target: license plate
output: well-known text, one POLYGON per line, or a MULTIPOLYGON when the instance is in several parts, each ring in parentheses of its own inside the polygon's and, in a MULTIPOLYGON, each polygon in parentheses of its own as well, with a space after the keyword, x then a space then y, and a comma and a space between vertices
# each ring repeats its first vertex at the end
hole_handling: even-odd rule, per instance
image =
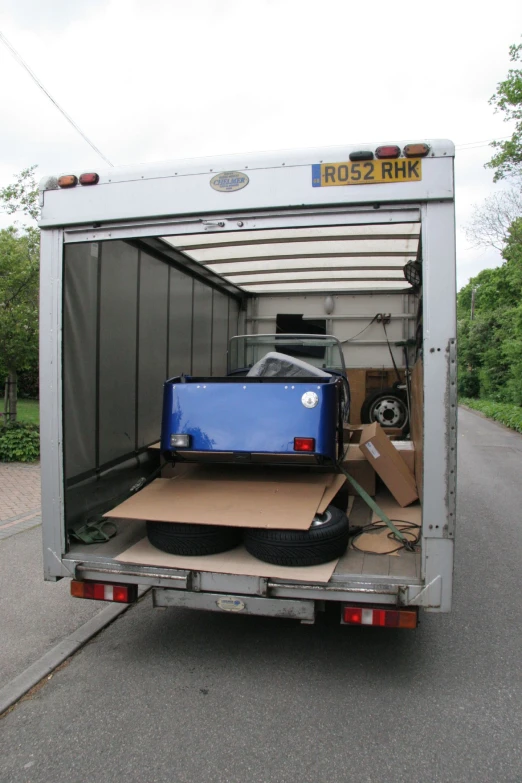
POLYGON ((420 182, 422 178, 422 158, 411 158, 410 159, 382 160, 317 164, 312 164, 312 186, 317 187, 392 183, 407 182, 420 182))

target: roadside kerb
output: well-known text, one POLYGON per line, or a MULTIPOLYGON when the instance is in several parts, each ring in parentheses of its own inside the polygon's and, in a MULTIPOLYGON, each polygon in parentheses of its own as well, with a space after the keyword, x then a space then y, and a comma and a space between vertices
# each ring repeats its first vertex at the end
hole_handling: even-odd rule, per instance
MULTIPOLYGON (((39 659, 0 690, 0 717, 29 691, 50 674, 62 663, 69 658, 97 634, 135 604, 110 604, 103 609, 94 617, 82 625, 75 631, 56 645, 39 659)), ((139 591, 138 600, 151 588, 146 587, 139 591)))

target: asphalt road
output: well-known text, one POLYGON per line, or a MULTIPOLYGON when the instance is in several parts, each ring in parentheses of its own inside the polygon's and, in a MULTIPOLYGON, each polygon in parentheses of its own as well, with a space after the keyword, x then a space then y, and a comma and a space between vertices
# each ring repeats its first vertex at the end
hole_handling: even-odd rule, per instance
POLYGON ((72 783, 119 781, 132 783, 319 783, 323 781, 367 783, 521 783, 522 617, 520 566, 522 559, 522 437, 467 411, 461 411, 459 439, 459 502, 454 611, 449 615, 426 615, 416 632, 299 625, 294 622, 174 610, 152 610, 149 596, 100 634, 38 691, 18 705, 0 721, 1 783, 46 783, 60 779, 72 783))
MULTIPOLYGON (((54 645, 100 611, 104 605, 97 602, 81 601, 70 596, 68 579, 53 583, 43 582, 42 545, 41 525, 28 529, 0 541, 0 688, 38 659, 54 645)), ((0 781, 2 780, 0 762, 0 781)))

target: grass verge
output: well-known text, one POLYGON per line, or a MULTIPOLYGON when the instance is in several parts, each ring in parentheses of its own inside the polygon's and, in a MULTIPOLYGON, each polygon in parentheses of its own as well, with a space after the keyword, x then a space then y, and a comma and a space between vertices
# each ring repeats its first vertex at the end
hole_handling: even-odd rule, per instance
POLYGON ((27 423, 39 426, 39 400, 19 399, 17 402, 17 420, 22 423, 27 423))
POLYGON ((522 433, 522 407, 513 404, 503 403, 499 403, 488 400, 461 398, 458 402, 474 410, 479 411, 488 417, 503 424, 508 427, 522 433))

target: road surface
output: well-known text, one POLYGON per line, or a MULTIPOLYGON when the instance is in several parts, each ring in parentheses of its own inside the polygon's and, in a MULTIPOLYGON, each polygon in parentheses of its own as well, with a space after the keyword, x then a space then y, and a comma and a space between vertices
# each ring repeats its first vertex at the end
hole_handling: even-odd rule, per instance
POLYGON ((187 610, 152 610, 149 596, 106 629, 30 697, 20 703, 0 721, 1 783, 97 782, 154 783, 446 783, 521 783, 522 619, 521 581, 522 545, 522 437, 472 413, 461 410, 459 437, 459 500, 454 613, 447 615, 425 614, 417 632, 302 625, 288 621, 191 612, 187 610))

